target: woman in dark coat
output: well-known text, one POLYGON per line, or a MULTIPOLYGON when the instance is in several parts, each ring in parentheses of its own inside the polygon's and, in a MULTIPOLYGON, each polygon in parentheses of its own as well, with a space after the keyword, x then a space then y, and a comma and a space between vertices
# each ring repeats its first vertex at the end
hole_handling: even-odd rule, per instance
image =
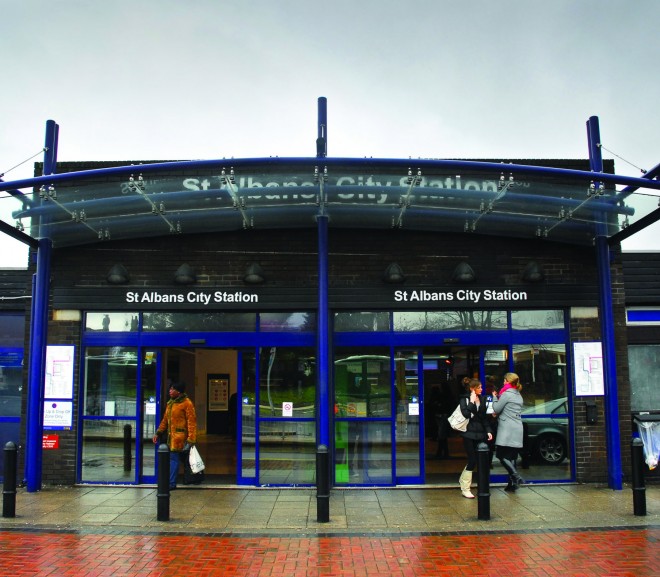
POLYGON ((477 448, 479 443, 489 441, 493 438, 488 416, 486 400, 482 393, 482 384, 479 380, 465 378, 463 382, 467 390, 459 399, 461 411, 464 417, 469 418, 467 429, 462 435, 468 461, 466 466, 459 478, 459 483, 463 497, 471 499, 475 498, 470 489, 474 470, 477 463, 477 448))
POLYGON ((521 416, 523 405, 523 399, 520 392, 522 388, 517 373, 507 373, 504 377, 504 385, 500 391, 499 397, 493 402, 493 410, 498 416, 498 426, 496 442, 496 456, 506 470, 509 476, 509 481, 505 491, 514 492, 524 481, 517 471, 516 462, 519 453, 522 449, 524 432, 521 416))

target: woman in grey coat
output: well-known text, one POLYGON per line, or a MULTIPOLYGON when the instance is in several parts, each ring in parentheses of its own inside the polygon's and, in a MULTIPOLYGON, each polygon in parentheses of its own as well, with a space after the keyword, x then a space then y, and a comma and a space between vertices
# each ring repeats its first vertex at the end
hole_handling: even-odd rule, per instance
POLYGON ((515 492, 519 486, 525 482, 516 470, 516 462, 519 453, 523 446, 523 425, 520 413, 523 407, 523 399, 521 393, 522 387, 518 375, 514 373, 507 373, 504 377, 504 385, 500 391, 499 396, 493 403, 493 410, 498 416, 498 424, 496 440, 496 456, 506 470, 509 476, 509 482, 504 491, 515 492))

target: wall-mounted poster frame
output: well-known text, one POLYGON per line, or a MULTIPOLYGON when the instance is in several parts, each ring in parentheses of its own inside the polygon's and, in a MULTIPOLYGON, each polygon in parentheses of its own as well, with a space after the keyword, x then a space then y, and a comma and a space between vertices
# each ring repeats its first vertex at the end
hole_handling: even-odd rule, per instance
POLYGON ((574 345, 574 372, 575 396, 604 396, 604 374, 602 344, 601 342, 576 342, 574 345))
POLYGON ((207 374, 208 412, 228 411, 229 409, 230 374, 207 374))
POLYGON ((46 349, 46 365, 44 389, 44 399, 73 399, 74 369, 75 347, 67 345, 48 345, 46 349))

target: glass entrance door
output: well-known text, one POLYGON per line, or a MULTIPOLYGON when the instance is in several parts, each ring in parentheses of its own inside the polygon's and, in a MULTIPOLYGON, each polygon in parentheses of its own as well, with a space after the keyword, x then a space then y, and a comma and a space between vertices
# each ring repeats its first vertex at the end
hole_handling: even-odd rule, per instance
POLYGON ((138 425, 142 430, 138 465, 139 483, 155 483, 157 479, 156 475, 157 447, 153 442, 153 438, 160 422, 159 418, 159 388, 161 369, 161 355, 158 351, 143 351, 140 383, 141 399, 140 407, 142 411, 138 425))
POLYGON ((421 400, 420 389, 423 385, 423 360, 418 350, 399 349, 395 351, 394 399, 396 404, 395 421, 395 452, 396 480, 397 484, 410 484, 423 482, 423 437, 420 433, 421 415, 421 400))

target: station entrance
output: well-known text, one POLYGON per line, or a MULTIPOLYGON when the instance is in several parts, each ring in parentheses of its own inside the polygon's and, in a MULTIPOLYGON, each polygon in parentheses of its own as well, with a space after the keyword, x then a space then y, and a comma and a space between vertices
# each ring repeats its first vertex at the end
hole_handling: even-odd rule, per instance
MULTIPOLYGON (((164 412, 170 382, 183 382, 196 408, 199 449, 206 463, 205 480, 206 485, 289 486, 314 486, 316 473, 317 403, 317 368, 315 346, 212 347, 171 346, 155 347, 88 347, 85 351, 85 376, 80 459, 80 482, 127 483, 147 484, 157 482, 157 449, 151 440, 164 412)), ((333 351, 330 379, 330 415, 332 446, 330 450, 334 486, 454 485, 466 462, 462 438, 448 426, 447 418, 457 405, 466 378, 480 378, 487 396, 502 386, 504 373, 512 370, 520 375, 524 384, 526 444, 521 463, 531 480, 572 480, 571 421, 564 344, 414 345, 339 344, 333 351)), ((505 478, 496 458, 491 466, 492 481, 505 478)))

